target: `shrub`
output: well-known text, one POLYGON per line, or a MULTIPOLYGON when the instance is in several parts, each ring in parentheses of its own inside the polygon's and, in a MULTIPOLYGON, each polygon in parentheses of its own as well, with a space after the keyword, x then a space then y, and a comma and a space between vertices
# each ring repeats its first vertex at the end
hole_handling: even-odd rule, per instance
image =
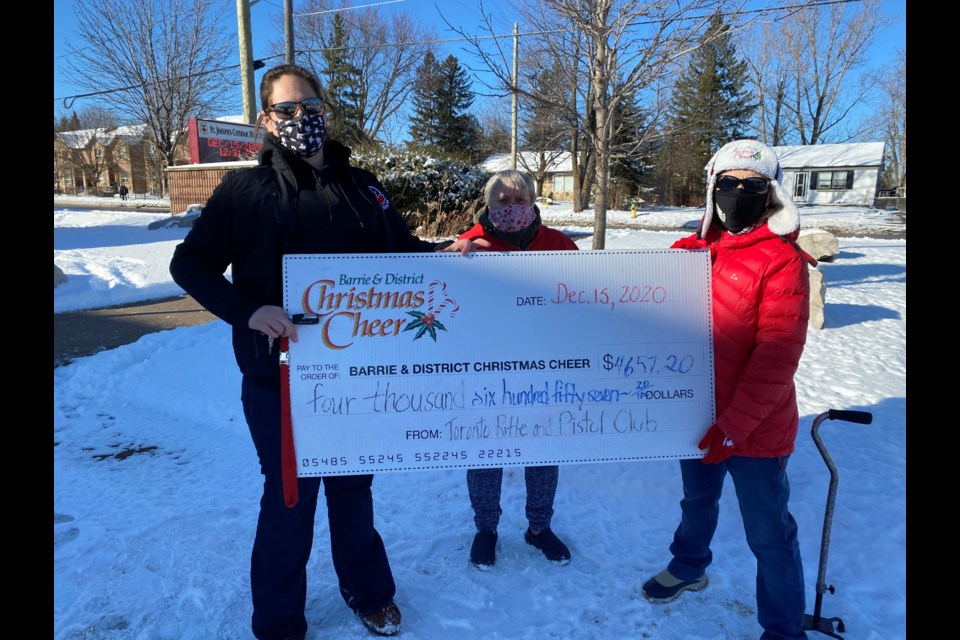
POLYGON ((459 160, 435 157, 421 151, 392 148, 376 148, 370 147, 355 152, 352 157, 353 164, 371 171, 380 179, 397 209, 401 212, 410 227, 420 235, 439 237, 457 235, 470 227, 478 210, 482 209, 483 188, 491 173, 459 160))

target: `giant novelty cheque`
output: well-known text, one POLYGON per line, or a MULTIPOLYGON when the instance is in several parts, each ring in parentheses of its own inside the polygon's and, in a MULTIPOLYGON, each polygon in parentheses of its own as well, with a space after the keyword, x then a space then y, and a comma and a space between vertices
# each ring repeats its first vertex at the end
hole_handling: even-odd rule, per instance
POLYGON ((663 250, 474 253, 467 257, 452 253, 363 255, 289 255, 284 257, 284 305, 291 317, 301 313, 311 324, 300 324, 287 352, 293 437, 299 477, 435 469, 659 460, 701 457, 697 443, 715 418, 709 253, 663 250))

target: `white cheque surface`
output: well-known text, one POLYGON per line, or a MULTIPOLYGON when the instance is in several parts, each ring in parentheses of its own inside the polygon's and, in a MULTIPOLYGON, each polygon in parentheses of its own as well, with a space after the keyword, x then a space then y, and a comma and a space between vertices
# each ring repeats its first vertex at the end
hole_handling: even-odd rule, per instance
POLYGON ((637 461, 700 457, 697 443, 715 418, 710 299, 710 265, 707 251, 656 250, 481 253, 472 254, 294 255, 284 257, 284 301, 288 314, 317 314, 318 323, 298 326, 299 342, 289 344, 289 365, 292 425, 300 477, 430 469, 637 461))

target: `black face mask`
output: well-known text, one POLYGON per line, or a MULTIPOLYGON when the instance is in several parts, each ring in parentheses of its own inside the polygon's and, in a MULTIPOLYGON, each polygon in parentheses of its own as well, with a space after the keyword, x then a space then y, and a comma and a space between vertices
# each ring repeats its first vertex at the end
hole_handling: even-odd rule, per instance
POLYGON ((732 233, 737 233, 755 224, 760 217, 766 210, 769 193, 747 193, 740 189, 736 189, 729 191, 722 191, 718 190, 713 193, 717 209, 717 214, 724 226, 732 233))

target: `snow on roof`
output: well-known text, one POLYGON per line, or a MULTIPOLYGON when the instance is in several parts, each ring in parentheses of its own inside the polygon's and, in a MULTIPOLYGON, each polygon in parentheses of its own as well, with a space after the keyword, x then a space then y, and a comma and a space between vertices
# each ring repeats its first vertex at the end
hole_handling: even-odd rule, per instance
MULTIPOLYGON (((867 142, 865 143, 845 143, 774 147, 783 168, 852 167, 880 166, 883 162, 885 142, 867 142)), ((543 152, 547 164, 546 173, 572 173, 570 153, 565 151, 543 152)), ((492 155, 480 164, 485 171, 495 172, 511 168, 511 155, 507 153, 492 155)), ((518 153, 517 168, 534 170, 540 167, 539 152, 524 151, 518 153)))
MULTIPOLYGON (((546 173, 572 173, 571 154, 566 151, 556 151, 548 152, 544 151, 542 160, 546 162, 546 173)), ((484 170, 491 172, 506 170, 511 168, 511 153, 495 154, 489 157, 480 164, 484 170)), ((517 168, 521 170, 535 170, 540 168, 541 164, 540 152, 525 151, 518 152, 517 163, 517 168)))
POLYGON ((142 124, 138 125, 125 125, 109 131, 97 130, 103 132, 98 134, 97 139, 105 146, 111 144, 115 138, 119 138, 129 143, 136 143, 143 139, 147 131, 147 125, 142 124))
POLYGON ((882 164, 885 146, 885 142, 868 142, 866 143, 826 144, 798 146, 780 146, 774 147, 783 168, 847 167, 878 166, 882 164))
POLYGON ((139 142, 145 135, 147 131, 147 124, 121 126, 114 129, 99 128, 60 132, 56 135, 68 146, 75 149, 81 149, 86 147, 94 136, 103 146, 108 146, 118 137, 130 143, 139 142))
POLYGON ((91 129, 85 130, 65 131, 56 133, 60 140, 69 147, 75 149, 82 149, 88 145, 93 136, 97 134, 97 130, 91 129))
POLYGON ((237 124, 249 124, 243 114, 238 115, 233 115, 219 116, 210 119, 223 122, 229 122, 237 124))

